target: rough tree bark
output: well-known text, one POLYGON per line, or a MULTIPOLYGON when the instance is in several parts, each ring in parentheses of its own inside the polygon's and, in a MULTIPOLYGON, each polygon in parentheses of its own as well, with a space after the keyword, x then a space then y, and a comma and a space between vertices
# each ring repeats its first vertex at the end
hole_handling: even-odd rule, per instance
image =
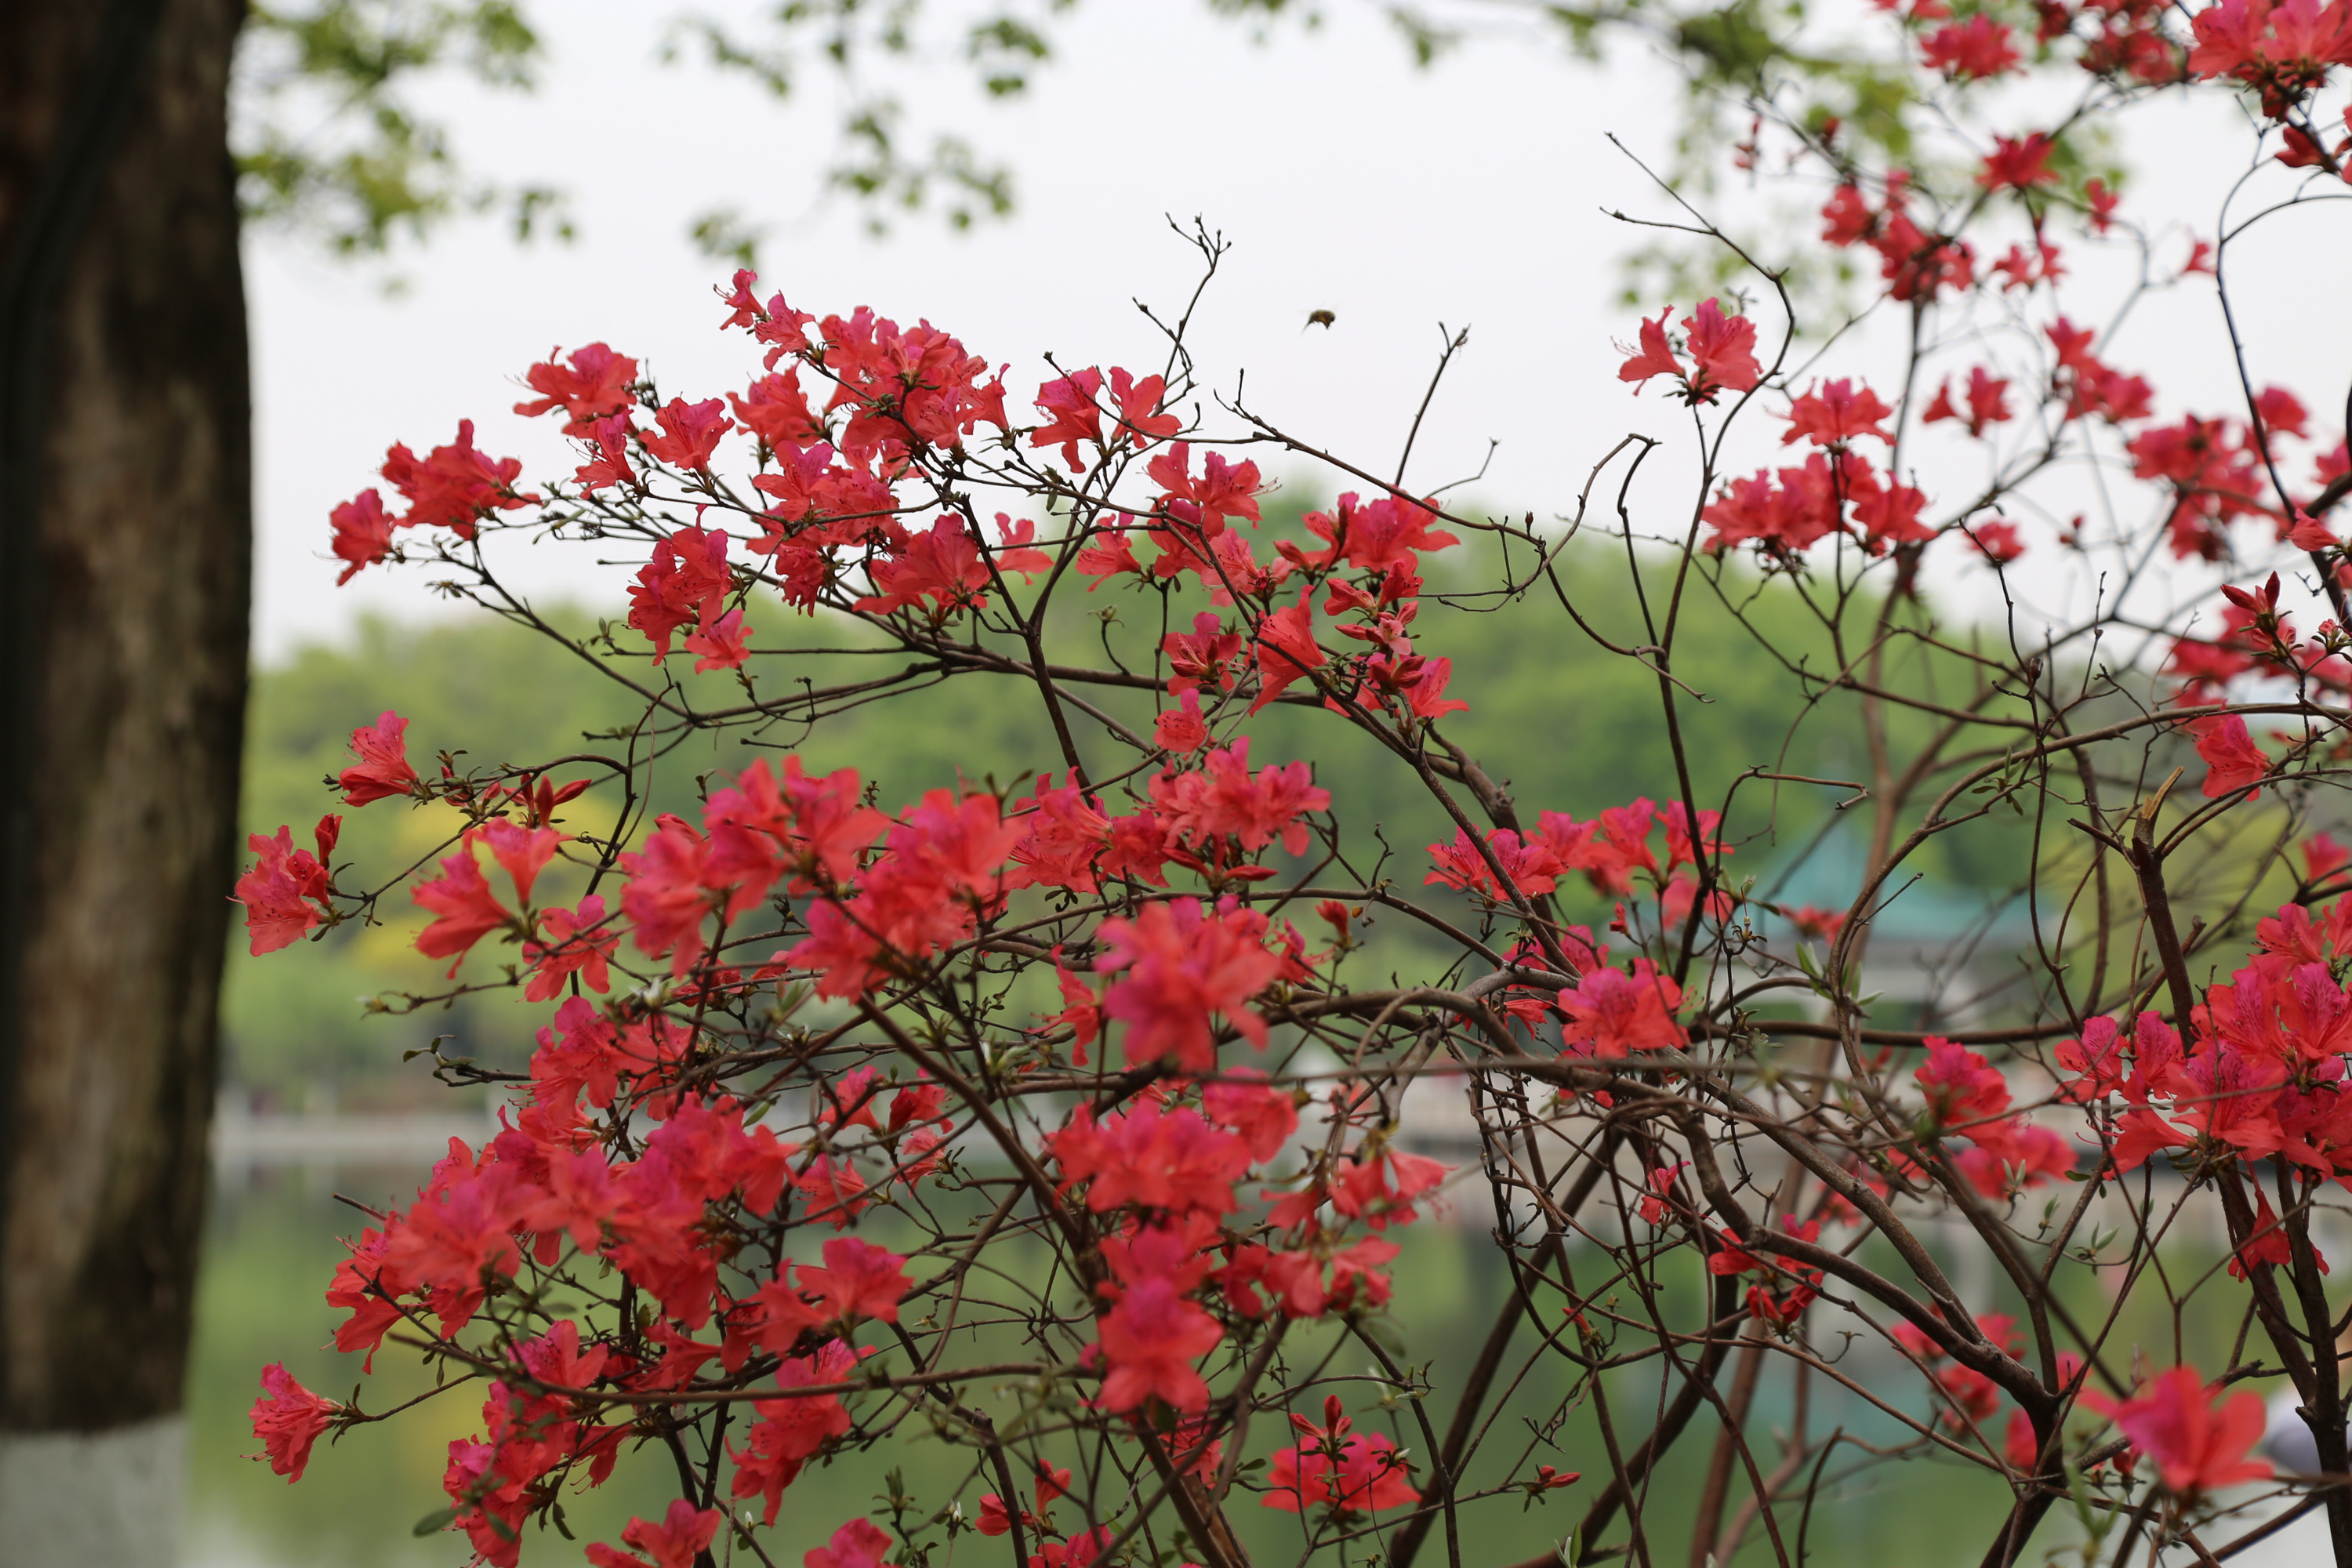
POLYGON ((226 147, 226 86, 243 0, 15 1, 0 7, 0 1563, 164 1562, 173 1554, 178 1442, 215 1073, 215 1000, 227 919, 247 666, 250 547, 247 353, 233 174, 226 147))

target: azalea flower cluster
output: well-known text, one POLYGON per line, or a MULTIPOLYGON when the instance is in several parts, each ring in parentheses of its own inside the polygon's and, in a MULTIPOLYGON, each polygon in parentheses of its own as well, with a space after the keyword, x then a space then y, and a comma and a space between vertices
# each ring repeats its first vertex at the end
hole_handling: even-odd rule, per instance
MULTIPOLYGON (((2195 1010, 2191 1041, 2153 1011, 2127 1023, 2105 1016, 2088 1020, 2082 1035, 2058 1047, 2057 1061, 2072 1074, 2061 1085, 2065 1098, 2086 1106, 2110 1142, 2116 1168, 2129 1172, 2167 1149, 2233 1150, 2245 1160, 2276 1163, 2282 1183, 2307 1191, 2352 1172, 2352 1096, 2343 1089, 2352 1042, 2352 1001, 2338 980, 2352 955, 2352 900, 2338 899, 2317 912, 2294 902, 2261 921, 2252 962, 2210 988, 2195 1010)), ((2251 1188, 2256 1231, 2240 1248, 2230 1267, 2242 1276, 2249 1259, 2287 1262, 2290 1244, 2262 1186, 2251 1188)), ((2327 1261, 2315 1251, 2312 1260, 2325 1273, 2327 1261)))
MULTIPOLYGON (((2218 288, 2224 258, 2200 241, 2164 257, 2088 156, 2081 120, 2166 87, 2249 95, 2281 180, 2336 180, 2344 153, 2320 107, 2346 58, 2344 2, 2227 0, 2182 18, 2147 0, 2044 0, 2027 16, 1907 0, 1885 29, 1967 155, 1941 160, 1761 94, 1741 167, 1809 184, 1808 261, 1851 271, 1916 330, 1899 377, 1791 355, 1804 306, 1785 258, 1635 324, 1612 383, 1696 434, 1688 494, 1654 525, 1633 474, 1661 437, 1620 443, 1614 547, 1467 502, 1301 440, 1202 380, 1181 325, 1141 357, 1016 373, 928 321, 800 310, 747 269, 717 290, 739 376, 681 396, 602 341, 524 367, 516 417, 550 421, 576 458, 532 481, 469 421, 329 514, 341 575, 429 562, 448 591, 555 635, 643 706, 614 748, 487 765, 394 712, 355 713, 334 812, 257 835, 236 889, 256 957, 404 920, 427 983, 375 1001, 394 1017, 495 991, 526 1012, 536 1048, 503 1062, 422 1048, 437 1077, 494 1096, 499 1125, 362 1227, 324 1292, 341 1353, 422 1359, 478 1419, 447 1449, 441 1523, 498 1568, 549 1554, 564 1500, 635 1466, 680 1495, 586 1550, 591 1563, 661 1568, 801 1551, 804 1568, 919 1568, 973 1531, 1024 1568, 1246 1567, 1259 1534, 1406 1568, 1440 1532, 1457 1568, 1468 1510, 1567 1506, 1586 1562, 1649 1539, 1643 1500, 1678 1443, 1717 1446, 1688 1518, 1694 1560, 1733 1561, 1751 1523, 1782 1539, 1848 1440, 1804 1414, 1832 1382, 1900 1430, 1874 1458, 1941 1457, 2000 1478, 2000 1562, 2015 1561, 2057 1497, 2124 1531, 2115 1562, 2206 1539, 2270 1477, 2251 1378, 2292 1383, 2326 1472, 2352 1468, 2316 1210, 2352 1173, 2352 860, 2315 827, 2347 746, 2346 451, 2294 392, 2246 379, 2242 411, 2170 412, 2068 264, 2079 245, 2137 246, 2149 288, 2218 288), (1580 637, 1657 694, 1654 734, 1601 733, 1569 681, 1538 725, 1481 699, 1465 616, 1552 613, 1529 663, 1580 637), (939 687, 1036 718, 1014 766, 814 763, 842 724, 939 687), (1507 1287, 1483 1342, 1396 1348, 1391 1315, 1431 1216, 1463 1213, 1507 1287), (609 623, 567 637, 500 576, 500 548, 520 534, 619 556, 609 623), (785 1505, 809 1470, 920 1429, 957 1455, 960 1479, 902 1483, 869 1520, 785 1505), (1983 84, 2080 68, 2082 116, 1992 124, 1983 84), (1997 636, 1942 608, 1942 562, 1986 569, 2010 616, 1997 636), (2041 485, 2090 469, 2146 508, 2069 522, 2041 485), (1622 752, 1640 784, 1575 799, 1549 752, 1622 752), (2153 1268, 2192 1205, 2219 1212, 2211 1267, 2153 1268), (1785 682, 1785 709, 1738 712, 1705 689, 1741 668, 1785 682), (1986 478, 1939 500, 1916 455, 1930 438, 1982 462, 1986 478), (2043 563, 2096 559, 2095 605, 2033 602, 2043 563), (2237 1349, 2179 1342, 2200 1292, 2228 1293, 2237 1349), (404 870, 349 858, 397 816, 404 870), (1767 1435, 1755 1410, 1769 1375, 1796 1419, 1767 1435), (1639 1411, 1610 1402, 1637 1368, 1663 1378, 1639 1411)), ((254 1431, 278 1475, 398 1411, 316 1394, 269 1366, 254 1431)), ((2352 1542, 2352 1495, 2312 1496, 2352 1542)))
MULTIPOLYGON (((2101 451, 2088 426, 2114 428, 2135 479, 2163 483, 2172 495, 2168 542, 2176 556, 2218 563, 2231 555, 2230 524, 2242 518, 2263 518, 2305 551, 2335 552, 2338 541, 2305 509, 2347 470, 2344 444, 2318 438, 2307 492, 2281 489, 2282 441, 2313 438, 2305 405, 2284 386, 2250 391, 2248 412, 2158 420, 2151 384, 2109 363, 2099 330, 2077 324, 2063 303, 2068 272, 2052 217, 2070 207, 2091 243, 2119 234, 2121 202, 2105 177, 2067 173, 2063 128, 1990 133, 1968 186, 1931 193, 1919 168, 1898 163, 1866 171, 1832 117, 1795 128, 1790 160, 1825 171, 1835 187, 1820 212, 1825 246, 1874 252, 1886 299, 1907 306, 2022 295, 2011 364, 1921 363, 1937 390, 1916 415, 1921 426, 1950 421, 2015 471, 2042 454, 2101 451), (2029 235, 1989 265, 1961 230, 2006 204, 2025 218, 2029 235)), ((2196 11, 2182 35, 2167 30, 2165 8, 2150 4, 2042 4, 2031 38, 1992 12, 1956 18, 1942 0, 1895 5, 1917 66, 1960 88, 2022 73, 2028 50, 2048 47, 2121 93, 2195 79, 2247 85, 2280 141, 2276 162, 2330 180, 2348 176, 2344 147, 2329 151, 2326 118, 2352 130, 2352 105, 2326 114, 2318 106, 2334 68, 2352 62, 2352 29, 2340 5, 2237 0, 2196 11)), ((1988 510, 1980 489, 1939 516, 1927 493, 1869 461, 1872 451, 1895 456, 1905 433, 1882 423, 1896 411, 1869 388, 1843 378, 1790 393, 1782 443, 1808 445, 1803 464, 1724 480, 1706 514, 1717 550, 1754 544, 1770 559, 1787 563, 1832 536, 1856 538, 1872 552, 1958 536, 2002 566, 2026 551, 2015 522, 1988 510)), ((1684 371, 1659 321, 1643 322, 1641 348, 1619 372, 1629 382, 1673 374, 1694 403, 1759 387, 1754 326, 1707 300, 1685 325, 1696 368, 1684 371)), ((2186 258, 2161 274, 2168 284, 2214 272, 2214 247, 2194 239, 2186 258)))
MULTIPOLYGON (((1269 846, 1307 847, 1307 816, 1329 804, 1303 763, 1249 769, 1246 736, 1153 776, 1137 811, 1112 818, 1048 776, 1007 820, 992 795, 934 791, 894 818, 866 805, 854 773, 809 778, 795 756, 756 763, 709 797, 699 826, 667 815, 618 863, 620 894, 542 908, 533 895, 566 837, 550 823, 572 786, 509 789, 412 896, 431 917, 415 938, 419 952, 459 963, 494 932, 522 947, 526 999, 556 1006, 501 1133, 478 1152, 457 1140, 413 1205, 362 1232, 329 1290, 338 1349, 373 1359, 388 1335, 424 1335, 490 1382, 482 1437, 451 1447, 450 1516, 488 1563, 517 1563, 524 1519, 555 1501, 568 1479, 600 1485, 642 1428, 597 1417, 617 1398, 696 1395, 774 1380, 732 1462, 731 1496, 761 1500, 766 1525, 802 1468, 853 1434, 854 1415, 834 1385, 860 1375, 860 1326, 898 1323, 909 1258, 849 1235, 822 1242, 822 1261, 746 1268, 749 1256, 779 1256, 803 1226, 846 1230, 942 1177, 958 1129, 946 1086, 919 1075, 893 1086, 870 1064, 823 1075, 799 1139, 695 1074, 709 1047, 689 1022, 611 987, 622 942, 698 1009, 802 973, 821 996, 867 998, 921 976, 1028 886, 1088 894, 1123 878, 1164 889, 1171 868, 1246 888, 1269 846), (576 1290, 587 1320, 622 1300, 579 1270, 607 1267, 651 1308, 583 1334, 579 1319, 521 1338, 495 1303, 576 1290), (774 894, 804 896, 804 936, 755 965, 731 963, 743 921, 774 894), (499 1321, 492 1345, 454 1349, 487 1306, 499 1321)), ((1098 1331, 1069 1370, 1098 1386, 1092 1403, 1107 1415, 1202 1414, 1226 1324, 1375 1311, 1387 1302, 1396 1245, 1378 1233, 1414 1219, 1444 1174, 1439 1163, 1373 1141, 1310 1163, 1298 1190, 1265 1189, 1264 1219, 1244 1222, 1244 1183, 1273 1181, 1300 1122, 1293 1093, 1219 1061, 1220 1037, 1266 1045, 1267 1023, 1248 1004, 1274 984, 1307 982, 1318 956, 1232 895, 1153 899, 1098 926, 1100 991, 1060 969, 1066 1008, 1037 1033, 1084 1066, 1089 1045, 1117 1024, 1130 1067, 1212 1075, 1196 1090, 1179 1077, 1147 1084, 1137 1102, 1100 1118, 1082 1104, 1045 1142, 1053 1191, 1099 1234, 1098 1331)), ((320 858, 335 847, 331 816, 315 857, 268 838, 241 886, 257 954, 290 943, 333 908, 320 858)), ((307 1393, 275 1367, 256 1420, 278 1472, 299 1478, 316 1436, 360 1417, 307 1393)), ((402 721, 390 713, 356 731, 342 784, 352 805, 431 794, 406 758, 402 721)), ((1323 1499, 1340 1510, 1411 1500, 1400 1467, 1370 1504, 1351 1493, 1323 1499)), ((484 795, 457 789, 450 803, 479 810, 484 795)))

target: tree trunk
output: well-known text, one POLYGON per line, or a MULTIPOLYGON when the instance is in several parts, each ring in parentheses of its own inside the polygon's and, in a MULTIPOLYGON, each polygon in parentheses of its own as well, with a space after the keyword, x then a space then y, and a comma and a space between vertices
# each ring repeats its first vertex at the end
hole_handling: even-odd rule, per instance
POLYGON ((250 559, 247 354, 233 174, 226 146, 226 85, 242 0, 15 1, 0 10, 0 1563, 154 1562, 172 1553, 178 1445, 215 1073, 216 995, 228 917, 247 665, 250 559))

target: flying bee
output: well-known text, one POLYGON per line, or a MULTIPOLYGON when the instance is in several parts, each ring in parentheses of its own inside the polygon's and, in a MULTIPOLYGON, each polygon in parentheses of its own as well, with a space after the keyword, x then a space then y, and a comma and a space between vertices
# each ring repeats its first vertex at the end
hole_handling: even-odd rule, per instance
POLYGON ((1336 322, 1336 313, 1328 309, 1318 309, 1309 312, 1306 324, 1302 329, 1302 334, 1308 327, 1320 326, 1329 330, 1336 322))

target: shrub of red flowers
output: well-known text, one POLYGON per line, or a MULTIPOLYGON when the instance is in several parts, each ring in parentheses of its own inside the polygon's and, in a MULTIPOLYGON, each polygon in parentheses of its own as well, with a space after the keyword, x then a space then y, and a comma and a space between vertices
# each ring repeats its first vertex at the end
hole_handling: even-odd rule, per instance
MULTIPOLYGON (((519 531, 633 561, 626 620, 575 646, 643 700, 639 724, 580 755, 464 767, 390 712, 354 727, 343 804, 433 814, 440 851, 384 877, 334 860, 341 817, 255 839, 241 899, 257 954, 413 903, 455 989, 512 986, 544 1019, 526 1071, 436 1057, 445 1079, 496 1086, 503 1129, 362 1231, 328 1288, 343 1351, 425 1355, 481 1421, 449 1454, 446 1520, 490 1564, 569 1550, 535 1526, 625 1461, 673 1473, 678 1500, 586 1552, 598 1564, 768 1561, 787 1496, 833 1454, 916 1432, 969 1454, 970 1489, 839 1521, 807 1568, 943 1563, 971 1530, 1032 1568, 1145 1563, 1244 1568, 1262 1509, 1295 1516, 1303 1551, 1479 1563, 1486 1512, 1568 1507, 1561 1557, 1801 1562, 1812 1502, 1859 1467, 1931 1455, 2002 1485, 1968 1550, 2005 1566, 2063 1510, 2090 1561, 2221 1560, 2290 1511, 2324 1511, 2339 1563, 2352 1563, 2344 1364, 2324 1239, 2352 1170, 2352 858, 2324 831, 2352 732, 2345 610, 2347 451, 2294 391, 2245 382, 2234 404, 2166 416, 2106 331, 2129 299, 2072 298, 2062 247, 2135 257, 2147 284, 2217 289, 2229 251, 2143 232, 2069 140, 2159 90, 2242 93, 2293 201, 2345 178, 2333 71, 2352 60, 2347 2, 2229 0, 2187 17, 2133 0, 1953 15, 1919 0, 1880 23, 1948 118, 1947 142, 1891 164, 1765 91, 1740 163, 1820 205, 1822 248, 1864 259, 1909 342, 1892 379, 1829 372, 1774 259, 1735 247, 1750 285, 1641 321, 1618 375, 1688 407, 1688 509, 1654 522, 1630 499, 1651 437, 1618 442, 1564 529, 1459 510, 1206 394, 1177 323, 1154 366, 1067 369, 1024 396, 946 331, 798 309, 744 271, 721 294, 748 363, 726 395, 669 396, 603 342, 532 365, 520 416, 562 420, 577 470, 530 480, 467 424, 332 513, 342 575, 427 560, 465 595, 561 637, 494 573, 484 541, 519 531), (1481 674, 1438 653, 1448 620, 1526 600, 1652 675, 1672 765, 1633 801, 1514 800, 1510 762, 1455 738, 1481 674), (946 680, 1041 711, 1054 741, 1031 776, 881 799, 856 771, 804 767, 799 742, 846 713, 946 680), (1810 777, 1759 754, 1703 799, 1706 698, 1676 668, 1701 600, 1735 628, 1761 596, 1801 607, 1802 642, 1758 636, 1796 715, 1845 714, 1856 777, 1810 777), (1444 1195, 1490 1220, 1513 1291, 1481 1348, 1391 1345, 1379 1330, 1402 1235, 1444 1195), (1436 843, 1369 850, 1344 779, 1251 741, 1270 705, 1364 737, 1451 825, 1436 843), (1969 847, 1998 863, 1981 923, 1873 957, 1915 878, 1969 847), (1863 843, 1842 908, 1783 899, 1763 869, 1815 818, 1863 843), (1550 1366, 1599 1436, 1565 1463, 1490 1419, 1506 1392, 1550 1366), (712 734, 745 747, 702 784, 698 812, 646 816, 655 763, 712 734), (871 678, 820 685, 761 637, 795 615, 837 629, 871 678), (2077 94, 2054 123, 1990 125, 1980 83, 2027 73, 2077 94), (1622 592, 1581 603, 1560 563, 1580 530, 1622 535, 1622 592), (1407 1103, 1456 1107, 1478 1149, 1455 1168, 1412 1149, 1407 1103), (1273 458, 1347 486, 1292 527, 1268 501, 1273 458), (2307 1430, 2302 1468, 2264 1458, 2263 1394, 2287 1388, 2307 1430), (1811 1388, 1869 1406, 1891 1443, 1807 1421, 1811 1388), (1907 1014, 1867 991, 1870 964, 1943 976, 1907 1014), (1372 928, 1412 931, 1414 969, 1370 971, 1372 928), (1682 1447, 1708 1455, 1696 1495, 1651 1486, 1682 1447), (1785 452, 1750 474, 1729 458, 1758 422, 1785 452), (683 662, 738 683, 716 707, 671 677, 683 662), (2184 1342, 2183 1314, 2218 1312, 2236 1336, 2184 1342), (1793 1390, 1794 1421, 1758 1414, 1767 1379, 1793 1390), (1990 584, 1961 612, 1922 586, 1990 584)), ((273 1366, 253 1418, 274 1469, 298 1479, 316 1439, 385 1415, 312 1394, 273 1366)))

